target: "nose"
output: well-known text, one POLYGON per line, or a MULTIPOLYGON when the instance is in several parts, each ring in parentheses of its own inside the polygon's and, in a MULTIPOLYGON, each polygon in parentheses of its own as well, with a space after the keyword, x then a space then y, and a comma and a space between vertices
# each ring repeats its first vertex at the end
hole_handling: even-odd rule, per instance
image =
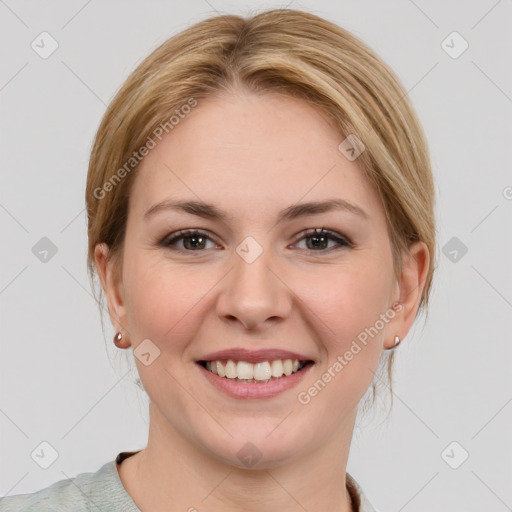
POLYGON ((289 316, 292 306, 292 293, 273 263, 267 249, 255 261, 249 262, 245 260, 236 253, 233 254, 233 268, 224 281, 224 286, 217 301, 217 313, 222 320, 232 324, 240 323, 247 330, 263 331, 270 326, 280 322, 289 316))

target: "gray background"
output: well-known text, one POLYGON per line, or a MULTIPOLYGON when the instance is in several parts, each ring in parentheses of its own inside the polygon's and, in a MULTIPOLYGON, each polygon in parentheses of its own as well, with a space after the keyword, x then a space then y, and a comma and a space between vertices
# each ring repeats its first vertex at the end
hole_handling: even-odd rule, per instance
MULTIPOLYGON (((510 323, 512 303, 511 241, 512 187, 511 163, 512 105, 512 0, 450 1, 366 1, 292 1, 289 7, 309 10, 336 22, 367 42, 397 73, 417 109, 429 139, 438 193, 438 267, 429 318, 424 329, 421 321, 400 345, 396 360, 394 410, 386 423, 382 413, 362 419, 355 431, 348 470, 359 481, 374 506, 381 511, 500 511, 512 508, 511 440, 512 402, 510 323), (455 30, 470 44, 459 58, 449 56, 440 43, 455 30), (456 469, 449 467, 460 464, 465 451, 470 457, 456 469)), ((98 309, 91 294, 85 263, 87 242, 84 195, 88 157, 94 134, 107 103, 140 60, 165 39, 195 22, 219 12, 239 13, 287 4, 274 2, 227 2, 218 0, 178 2, 92 1, 29 2, 9 0, 0 2, 0 104, 2 111, 0 214, 2 234, 0 286, 1 321, 0 495, 31 492, 83 471, 95 471, 120 451, 143 449, 147 434, 147 400, 133 383, 137 375, 126 354, 112 347, 113 330, 106 316, 106 341, 103 336, 98 309), (30 45, 42 31, 48 31, 60 46, 45 60, 30 45), (46 470, 30 456, 46 440, 58 453, 58 459, 46 470), (43 263, 32 250, 43 236, 56 245, 57 252, 43 263)), ((460 41, 451 39, 452 52, 461 48, 460 41)))

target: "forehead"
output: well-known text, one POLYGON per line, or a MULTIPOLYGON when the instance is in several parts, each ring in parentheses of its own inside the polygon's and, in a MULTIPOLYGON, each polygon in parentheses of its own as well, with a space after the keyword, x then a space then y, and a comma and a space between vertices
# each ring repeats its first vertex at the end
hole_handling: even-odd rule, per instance
POLYGON ((321 200, 327 196, 338 195, 356 202, 366 209, 378 207, 378 198, 355 160, 350 162, 337 148, 344 138, 323 113, 303 100, 276 94, 258 95, 242 92, 224 94, 203 100, 170 131, 143 160, 138 169, 130 201, 131 207, 138 211, 145 210, 155 203, 170 197, 197 199, 209 202, 223 202, 239 209, 280 207, 300 201, 301 197, 308 200, 321 200))

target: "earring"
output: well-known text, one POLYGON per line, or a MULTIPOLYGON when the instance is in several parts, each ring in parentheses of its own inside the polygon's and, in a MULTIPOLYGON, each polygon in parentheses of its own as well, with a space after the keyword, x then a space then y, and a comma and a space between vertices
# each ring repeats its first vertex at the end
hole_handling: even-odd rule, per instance
POLYGON ((124 342, 121 341, 123 337, 122 333, 119 330, 114 337, 114 344, 115 344, 117 348, 124 349, 128 348, 131 344, 128 341, 124 342))
POLYGON ((391 348, 396 348, 400 343, 401 341, 399 337, 399 336, 396 335, 394 339, 394 346, 391 348))

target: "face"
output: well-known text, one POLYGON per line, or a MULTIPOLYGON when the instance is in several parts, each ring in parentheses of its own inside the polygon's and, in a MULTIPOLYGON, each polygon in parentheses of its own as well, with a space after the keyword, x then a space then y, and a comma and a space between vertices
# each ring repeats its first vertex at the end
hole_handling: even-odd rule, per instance
POLYGON ((403 282, 394 275, 391 247, 382 204, 355 161, 350 161, 337 149, 343 138, 319 112, 300 100, 273 94, 260 96, 239 92, 204 100, 152 150, 139 166, 131 193, 120 283, 113 284, 104 277, 113 322, 121 319, 136 353, 150 353, 141 359, 135 357, 140 378, 151 402, 151 421, 166 437, 235 466, 248 465, 243 454, 258 456, 261 467, 295 460, 347 439, 353 427, 357 404, 371 383, 383 349, 392 345, 395 334, 403 337, 414 315, 418 296, 418 275, 413 268, 409 285, 417 293, 404 293, 403 282), (401 311, 390 309, 397 300, 404 304, 401 311), (317 207, 336 199, 338 207, 317 207), (177 207, 169 203, 207 203, 177 207), (238 382, 251 376, 259 381, 238 382), (318 202, 316 208, 298 206, 318 202))

